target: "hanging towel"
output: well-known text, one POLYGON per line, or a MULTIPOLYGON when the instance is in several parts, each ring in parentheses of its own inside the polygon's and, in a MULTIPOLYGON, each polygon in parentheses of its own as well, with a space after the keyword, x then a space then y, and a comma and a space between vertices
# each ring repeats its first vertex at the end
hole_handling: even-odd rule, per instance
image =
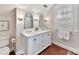
POLYGON ((62 39, 69 40, 70 36, 70 32, 66 31, 59 30, 58 33, 58 38, 62 39))

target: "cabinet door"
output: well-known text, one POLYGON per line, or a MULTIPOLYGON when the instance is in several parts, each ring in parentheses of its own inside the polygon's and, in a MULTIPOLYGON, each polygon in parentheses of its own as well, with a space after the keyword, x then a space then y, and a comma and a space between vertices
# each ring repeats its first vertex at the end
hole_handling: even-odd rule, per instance
POLYGON ((37 54, 39 50, 38 48, 39 46, 38 37, 35 37, 33 40, 33 54, 37 54))
POLYGON ((37 36, 36 36, 29 38, 29 42, 28 45, 29 49, 28 50, 28 54, 35 55, 39 53, 40 51, 40 45, 41 47, 40 43, 40 39, 39 35, 37 36))
POLYGON ((37 35, 36 37, 35 35, 36 41, 34 44, 34 48, 36 48, 34 50, 36 51, 35 54, 39 54, 42 50, 41 49, 42 44, 41 41, 41 35, 37 35))
POLYGON ((28 37, 27 48, 27 54, 30 55, 34 54, 34 48, 33 50, 34 44, 34 37, 30 37, 29 39, 28 37))
POLYGON ((39 53, 43 50, 42 47, 42 34, 41 34, 37 36, 38 38, 38 43, 37 41, 38 47, 38 53, 39 53))

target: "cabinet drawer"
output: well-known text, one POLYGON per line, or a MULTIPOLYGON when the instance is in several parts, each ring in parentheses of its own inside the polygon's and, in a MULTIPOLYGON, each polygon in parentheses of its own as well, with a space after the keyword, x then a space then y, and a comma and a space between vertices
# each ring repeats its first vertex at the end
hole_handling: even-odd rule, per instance
POLYGON ((48 33, 43 33, 41 36, 42 40, 43 39, 51 38, 51 32, 46 32, 48 33))

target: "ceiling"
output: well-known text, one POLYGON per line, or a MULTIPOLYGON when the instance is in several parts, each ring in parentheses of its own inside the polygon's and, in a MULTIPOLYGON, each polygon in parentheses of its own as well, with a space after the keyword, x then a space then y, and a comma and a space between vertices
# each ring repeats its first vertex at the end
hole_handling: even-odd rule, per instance
POLYGON ((5 13, 10 12, 15 8, 20 8, 30 10, 34 12, 43 13, 45 14, 50 8, 54 6, 53 4, 47 4, 48 7, 46 8, 45 9, 44 4, 0 4, 0 14, 1 14, 5 13))

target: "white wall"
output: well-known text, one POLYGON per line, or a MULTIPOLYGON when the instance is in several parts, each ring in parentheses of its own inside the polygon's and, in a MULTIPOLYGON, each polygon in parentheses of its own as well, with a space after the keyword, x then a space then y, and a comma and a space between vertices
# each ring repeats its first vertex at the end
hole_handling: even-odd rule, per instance
POLYGON ((58 30, 56 28, 56 23, 57 25, 56 21, 57 23, 56 16, 56 10, 57 9, 53 8, 49 11, 50 14, 49 15, 51 19, 51 21, 47 22, 50 24, 47 25, 50 30, 51 28, 52 32, 52 43, 56 44, 62 47, 74 52, 79 54, 78 49, 79 51, 79 33, 75 32, 72 32, 70 36, 70 40, 67 41, 67 40, 58 39, 58 30))

